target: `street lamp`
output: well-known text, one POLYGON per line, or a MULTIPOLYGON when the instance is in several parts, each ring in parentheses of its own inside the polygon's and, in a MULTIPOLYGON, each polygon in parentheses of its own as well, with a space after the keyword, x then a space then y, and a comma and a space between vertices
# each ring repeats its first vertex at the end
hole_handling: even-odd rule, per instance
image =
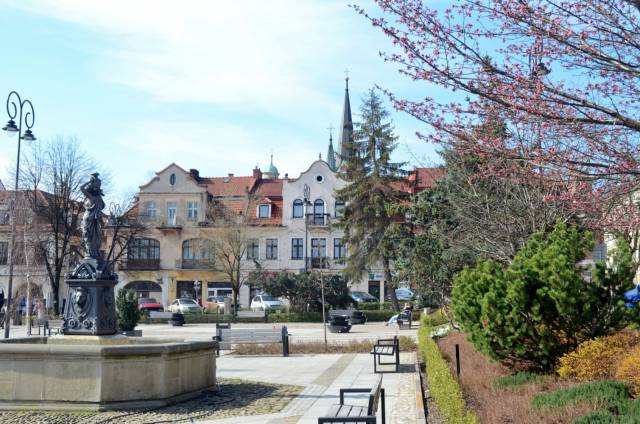
POLYGON ((35 115, 32 103, 28 99, 22 100, 17 91, 11 91, 7 97, 6 108, 9 119, 7 123, 2 129, 7 132, 9 136, 18 135, 18 142, 13 203, 11 207, 11 232, 9 262, 9 271, 7 301, 7 306, 5 316, 4 338, 9 338, 10 326, 10 312, 12 297, 15 239, 16 231, 16 207, 18 199, 19 176, 21 145, 21 140, 32 141, 36 140, 31 130, 34 124, 34 119, 35 115), (26 127, 26 132, 22 133, 23 125, 26 127), (15 120, 17 118, 17 126, 15 120))

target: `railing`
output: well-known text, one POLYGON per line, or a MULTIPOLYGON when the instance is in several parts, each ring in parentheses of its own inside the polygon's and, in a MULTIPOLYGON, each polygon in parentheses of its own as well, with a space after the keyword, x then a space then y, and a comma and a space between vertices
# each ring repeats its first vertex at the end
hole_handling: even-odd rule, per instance
POLYGON ((126 270, 160 270, 160 259, 127 259, 121 264, 121 269, 126 270))
POLYGON ((311 213, 307 215, 307 222, 308 226, 313 227, 326 227, 330 225, 330 214, 326 213, 311 213))
POLYGON ((212 261, 207 259, 182 259, 178 267, 176 268, 185 269, 206 269, 212 267, 212 261))
POLYGON ((325 269, 330 268, 330 264, 329 257, 310 257, 312 258, 307 258, 307 267, 311 269, 325 269))

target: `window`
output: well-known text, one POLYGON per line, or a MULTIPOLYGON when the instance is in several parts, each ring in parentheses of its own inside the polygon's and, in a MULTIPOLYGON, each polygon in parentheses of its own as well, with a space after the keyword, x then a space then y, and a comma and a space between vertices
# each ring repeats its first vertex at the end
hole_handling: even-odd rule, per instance
POLYGON ((8 261, 8 242, 0 242, 0 265, 6 265, 8 261))
POLYGON ((156 218, 157 212, 156 205, 155 201, 147 201, 149 202, 145 202, 145 214, 147 218, 156 218))
POLYGON ((337 218, 341 218, 344 216, 344 212, 345 204, 343 201, 336 201, 335 204, 335 217, 337 218))
POLYGON ((345 257, 346 250, 341 238, 334 238, 333 254, 334 259, 341 259, 345 257))
POLYGON ((316 225, 324 225, 325 221, 324 210, 324 201, 320 199, 316 199, 314 203, 313 220, 313 224, 316 225))
POLYGON ((266 259, 270 259, 273 260, 278 259, 278 239, 267 239, 266 242, 266 259))
POLYGON ((326 239, 324 238, 312 238, 311 241, 311 254, 312 258, 321 257, 326 257, 326 239))
POLYGON ((22 242, 18 241, 17 243, 16 241, 14 246, 15 248, 12 254, 13 256, 13 260, 14 264, 19 265, 25 265, 27 264, 25 254, 25 247, 24 242, 22 242))
POLYGON ((598 261, 606 261, 607 257, 607 248, 606 244, 602 243, 600 243, 595 246, 593 250, 593 260, 597 262, 598 261))
POLYGON ((196 239, 191 239, 183 242, 182 249, 182 260, 198 260, 200 261, 210 259, 213 255, 212 248, 212 244, 208 240, 196 239))
POLYGON ((142 239, 136 239, 131 241, 128 248, 127 255, 128 260, 158 260, 160 257, 160 244, 158 240, 152 239, 148 239, 144 238, 142 239))
POLYGON ((247 259, 259 259, 259 240, 257 239, 249 239, 247 243, 247 259))
POLYGON ((304 213, 304 205, 302 200, 298 199, 296 199, 293 203, 293 218, 302 218, 304 213))
POLYGON ((198 202, 193 201, 189 201, 188 203, 187 201, 187 219, 190 220, 197 220, 198 216, 198 202))
POLYGON ((268 204, 262 204, 258 205, 258 217, 261 218, 270 218, 271 214, 271 206, 268 204))
POLYGON ((177 208, 177 203, 175 202, 167 202, 167 225, 175 226, 176 224, 177 208))
POLYGON ((301 238, 293 238, 292 241, 292 248, 291 259, 295 260, 299 260, 303 259, 303 250, 304 248, 303 243, 303 239, 301 238))

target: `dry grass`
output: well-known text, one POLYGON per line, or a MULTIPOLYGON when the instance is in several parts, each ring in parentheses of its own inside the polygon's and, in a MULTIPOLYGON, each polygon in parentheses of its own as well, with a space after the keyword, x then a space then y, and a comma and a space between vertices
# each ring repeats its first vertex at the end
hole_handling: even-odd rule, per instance
POLYGON ((509 370, 499 364, 492 363, 484 356, 476 352, 473 347, 465 338, 463 334, 453 333, 438 342, 439 348, 455 374, 455 344, 459 344, 461 361, 461 376, 460 381, 468 407, 474 410, 482 423, 498 424, 502 423, 525 424, 554 424, 569 423, 574 419, 599 408, 600 405, 593 405, 583 404, 546 412, 536 412, 532 410, 531 401, 536 394, 573 384, 561 381, 553 376, 549 376, 527 384, 503 389, 496 388, 494 383, 497 378, 511 374, 509 370))
MULTIPOLYGON (((345 343, 328 342, 326 353, 369 353, 372 349, 373 345, 373 341, 366 340, 362 341, 352 341, 345 343)), ((245 344, 234 346, 234 353, 240 355, 282 355, 282 344, 245 344)), ((290 354, 314 354, 325 353, 324 343, 321 341, 315 341, 311 342, 294 342, 290 343, 290 354)), ((400 336, 400 352, 415 351, 417 347, 415 340, 413 338, 405 336, 400 336)))

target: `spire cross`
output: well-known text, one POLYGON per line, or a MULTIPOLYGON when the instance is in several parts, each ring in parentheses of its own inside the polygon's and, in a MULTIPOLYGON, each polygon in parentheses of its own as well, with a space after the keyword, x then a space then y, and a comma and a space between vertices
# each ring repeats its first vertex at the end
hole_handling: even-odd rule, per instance
POLYGON ((330 136, 330 141, 332 141, 332 132, 334 128, 331 123, 330 125, 329 123, 329 127, 326 129, 329 130, 330 136))

